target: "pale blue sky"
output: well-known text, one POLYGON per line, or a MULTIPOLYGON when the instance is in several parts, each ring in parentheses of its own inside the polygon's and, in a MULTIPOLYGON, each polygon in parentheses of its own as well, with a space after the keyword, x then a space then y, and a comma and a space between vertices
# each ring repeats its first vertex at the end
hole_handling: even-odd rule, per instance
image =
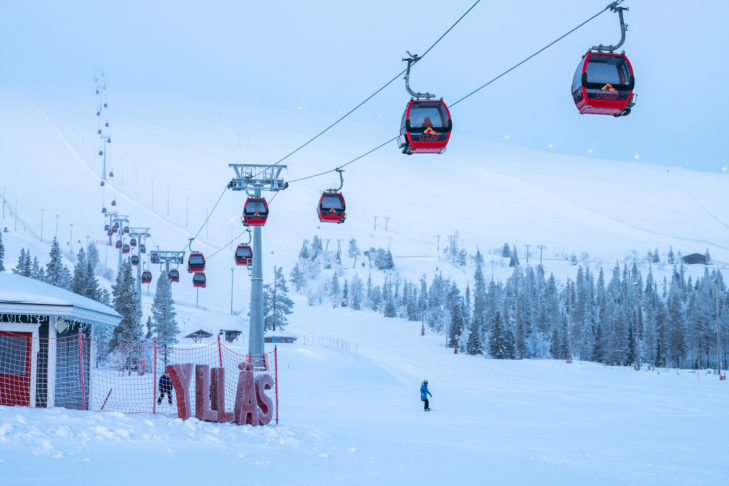
MULTIPOLYGON (((274 159, 291 149, 357 103, 399 71, 404 51, 423 52, 473 1, 369 2, 222 2, 154 2, 133 0, 122 2, 3 1, 0 5, 0 89, 28 97, 56 114, 80 109, 93 89, 93 73, 104 70, 118 118, 148 118, 148 111, 184 123, 179 115, 180 103, 221 118, 228 131, 239 132, 240 114, 259 119, 259 130, 291 135, 269 152, 274 159), (307 123, 297 121, 297 110, 310 114, 307 123)), ((729 79, 725 51, 728 41, 729 2, 718 0, 695 2, 626 1, 629 30, 624 48, 635 68, 638 104, 627 118, 579 116, 569 95, 570 80, 582 54, 593 44, 617 42, 619 35, 617 14, 607 13, 453 110, 454 130, 471 136, 545 150, 550 142, 558 152, 627 161, 646 162, 720 173, 729 160, 724 114, 729 110, 725 84, 729 79)), ((608 2, 601 0, 493 2, 484 0, 413 72, 413 88, 455 100, 603 8, 608 2)), ((330 136, 315 142, 338 151, 350 136, 375 145, 396 132, 407 97, 403 83, 397 81, 330 136)))

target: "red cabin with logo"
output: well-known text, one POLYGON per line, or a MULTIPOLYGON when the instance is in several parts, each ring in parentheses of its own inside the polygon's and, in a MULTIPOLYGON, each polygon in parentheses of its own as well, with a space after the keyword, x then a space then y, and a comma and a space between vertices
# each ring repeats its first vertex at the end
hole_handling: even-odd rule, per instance
POLYGON ((267 220, 269 212, 269 209, 265 198, 252 198, 248 197, 244 206, 243 217, 244 225, 249 226, 264 226, 267 220))
POLYGON ((452 122, 448 108, 442 100, 410 100, 406 108, 401 121, 399 145, 404 154, 440 154, 446 149, 452 129, 452 122))
POLYGON ((632 65, 624 54, 619 54, 589 51, 583 58, 577 68, 573 79, 572 90, 573 99, 580 114, 594 114, 620 116, 624 116, 629 114, 637 96, 633 92, 635 81, 632 65))
POLYGON ((346 205, 342 194, 337 192, 324 192, 320 199, 317 212, 320 222, 343 223, 346 218, 346 205))

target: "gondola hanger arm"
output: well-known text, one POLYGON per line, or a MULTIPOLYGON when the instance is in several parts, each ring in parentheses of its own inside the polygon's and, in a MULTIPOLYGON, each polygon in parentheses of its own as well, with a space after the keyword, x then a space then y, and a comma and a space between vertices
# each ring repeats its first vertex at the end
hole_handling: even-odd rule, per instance
POLYGON ((428 100, 435 97, 435 95, 427 92, 423 93, 413 91, 410 86, 409 81, 411 66, 422 58, 416 54, 412 54, 408 51, 406 51, 409 57, 407 58, 403 58, 402 61, 408 63, 404 77, 406 86, 406 89, 411 96, 416 99, 423 99, 428 100))
POLYGON ((619 5, 624 0, 618 0, 609 5, 608 8, 612 11, 618 13, 620 23, 621 35, 620 41, 615 45, 603 45, 593 46, 591 50, 600 52, 604 52, 606 51, 612 53, 618 49, 624 44, 626 37, 626 33, 628 29, 628 25, 624 23, 623 11, 629 11, 629 7, 620 7, 619 5))

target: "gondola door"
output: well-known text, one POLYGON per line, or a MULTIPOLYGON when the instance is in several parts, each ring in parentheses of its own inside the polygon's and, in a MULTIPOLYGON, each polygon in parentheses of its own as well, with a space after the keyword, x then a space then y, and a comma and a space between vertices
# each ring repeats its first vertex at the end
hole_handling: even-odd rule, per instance
POLYGON ((0 405, 13 406, 17 405, 24 406, 31 406, 31 400, 33 332, 16 332, 0 331, 0 405))

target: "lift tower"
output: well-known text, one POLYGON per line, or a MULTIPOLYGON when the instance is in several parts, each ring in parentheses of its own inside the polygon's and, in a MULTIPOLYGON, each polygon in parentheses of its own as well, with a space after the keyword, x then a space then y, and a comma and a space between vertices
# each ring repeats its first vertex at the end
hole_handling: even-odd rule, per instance
MULTIPOLYGON (((252 270, 250 319, 249 334, 249 354, 257 360, 254 365, 258 367, 263 365, 260 357, 265 353, 264 344, 263 286, 262 269, 262 247, 261 226, 254 226, 253 237, 253 259, 252 270)), ((278 192, 285 189, 287 186, 280 174, 288 166, 282 165, 236 164, 230 164, 237 176, 231 180, 229 187, 235 191, 245 191, 249 197, 260 198, 262 191, 278 192)))

